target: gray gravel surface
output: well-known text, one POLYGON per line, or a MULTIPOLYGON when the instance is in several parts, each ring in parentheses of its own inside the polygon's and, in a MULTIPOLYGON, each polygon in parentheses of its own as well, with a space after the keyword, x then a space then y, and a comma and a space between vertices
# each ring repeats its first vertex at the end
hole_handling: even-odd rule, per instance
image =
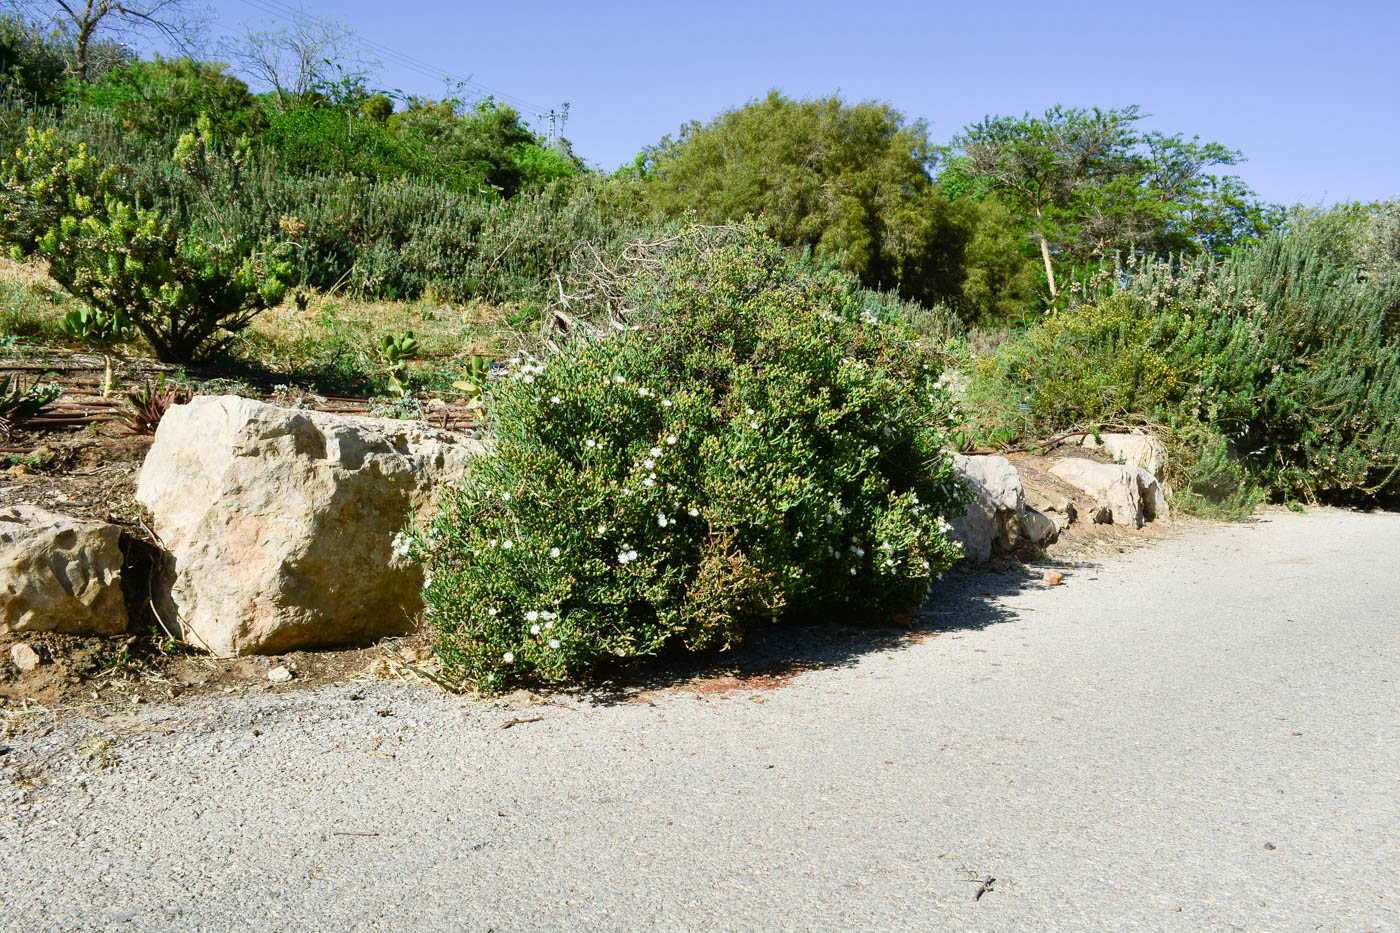
POLYGON ((945 582, 934 602, 941 635, 878 645, 774 690, 698 695, 681 690, 626 703, 574 696, 520 710, 380 683, 174 703, 101 718, 70 718, 10 739, 0 765, 0 928, 7 930, 548 930, 553 929, 1400 930, 1400 516, 1318 511, 1202 530, 1068 573, 1058 589, 988 575, 945 582))

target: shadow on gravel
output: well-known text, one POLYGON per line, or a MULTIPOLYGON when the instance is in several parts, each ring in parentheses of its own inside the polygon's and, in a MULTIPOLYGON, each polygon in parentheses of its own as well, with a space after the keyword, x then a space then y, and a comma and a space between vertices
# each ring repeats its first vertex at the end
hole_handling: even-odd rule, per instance
POLYGON ((934 587, 926 604, 907 618, 908 629, 893 622, 856 619, 786 623, 751 639, 748 643, 731 651, 690 654, 680 651, 621 672, 595 686, 578 689, 577 695, 601 706, 647 701, 647 693, 666 691, 700 694, 777 689, 805 671, 847 666, 872 653, 897 650, 944 633, 979 629, 1016 618, 1017 609, 999 604, 1001 599, 1044 586, 1039 573, 1018 563, 996 569, 980 568, 974 572, 946 574, 934 587))

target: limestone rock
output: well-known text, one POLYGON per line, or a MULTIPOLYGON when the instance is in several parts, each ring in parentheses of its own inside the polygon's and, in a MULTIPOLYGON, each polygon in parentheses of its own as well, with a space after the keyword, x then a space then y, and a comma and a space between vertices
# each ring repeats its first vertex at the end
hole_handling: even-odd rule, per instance
POLYGON ((975 562, 983 562, 989 559, 995 546, 1005 550, 1013 547, 1021 532, 1020 517, 1024 507, 1024 493, 1019 474, 1008 459, 998 456, 966 456, 954 453, 955 472, 976 497, 962 516, 950 519, 954 538, 962 543, 965 557, 975 562))
POLYGON ((11 647, 10 652, 11 660, 21 673, 29 673, 38 667, 42 662, 39 655, 32 646, 26 643, 17 643, 11 647))
POLYGON ((113 635, 125 631, 128 619, 120 580, 124 557, 119 546, 120 531, 114 524, 70 518, 27 504, 0 508, 0 632, 55 632, 84 635, 113 635))
POLYGON ((1138 471, 1134 468, 1071 457, 1055 461, 1049 467, 1049 471, 1071 485, 1084 491, 1110 510, 1113 524, 1139 528, 1143 525, 1144 511, 1138 471))
POLYGON ((274 683, 284 683, 289 682, 295 677, 290 669, 285 666, 278 666, 268 671, 267 675, 267 679, 274 683))
POLYGON ((1036 547, 1042 547, 1056 540, 1060 532, 1059 524, 1050 516, 1041 512, 1034 508, 1025 506, 1021 515, 1021 528, 1027 539, 1036 547))
POLYGON ((1158 521, 1168 519, 1170 512, 1169 505, 1165 494, 1158 480, 1152 473, 1145 469, 1139 468, 1137 472, 1140 492, 1142 497, 1145 518, 1149 521, 1158 521))
POLYGON ((218 656, 286 651, 360 642, 413 630, 421 610, 422 567, 394 551, 393 541, 414 509, 421 519, 435 506, 435 488, 460 474, 480 444, 415 422, 348 417, 276 407, 240 397, 197 397, 190 404, 172 407, 162 420, 138 480, 137 501, 152 511, 156 532, 169 553, 158 591, 168 625, 177 623, 185 640, 218 656))
POLYGON ((1160 477, 1167 462, 1167 451, 1162 441, 1152 435, 1113 433, 1099 435, 1098 439, 1091 435, 1087 435, 1081 439, 1081 446, 1092 449, 1101 449, 1120 464, 1133 468, 1145 469, 1155 477, 1160 477))
POLYGON ((1059 571, 1048 570, 1043 573, 1042 580, 1046 585, 1052 587, 1061 585, 1063 581, 1063 576, 1059 571))

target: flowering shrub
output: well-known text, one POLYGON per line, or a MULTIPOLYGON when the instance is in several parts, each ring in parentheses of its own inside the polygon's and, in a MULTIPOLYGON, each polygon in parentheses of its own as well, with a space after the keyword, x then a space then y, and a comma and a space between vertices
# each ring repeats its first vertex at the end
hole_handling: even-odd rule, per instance
POLYGON ((954 421, 952 404, 937 385, 938 371, 897 330, 858 314, 851 281, 840 273, 818 273, 747 229, 718 244, 696 232, 682 236, 666 258, 630 284, 638 303, 638 329, 516 368, 490 392, 495 437, 424 533, 401 541, 430 565, 424 603, 448 671, 489 691, 523 678, 555 682, 578 678, 604 662, 648 656, 675 642, 693 650, 736 644, 756 625, 796 613, 837 612, 877 617, 911 607, 924 596, 930 576, 957 557, 943 515, 962 510, 964 500, 942 448, 944 430, 954 421))

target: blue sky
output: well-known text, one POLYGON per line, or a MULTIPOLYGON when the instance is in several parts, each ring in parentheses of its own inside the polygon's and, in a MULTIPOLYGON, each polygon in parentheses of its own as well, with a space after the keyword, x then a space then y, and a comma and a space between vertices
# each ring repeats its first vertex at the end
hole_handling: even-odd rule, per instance
POLYGON ((446 72, 526 103, 525 112, 571 104, 566 134, 584 159, 611 170, 687 120, 706 119, 775 88, 798 97, 839 92, 849 100, 878 99, 929 123, 932 140, 940 143, 983 115, 1040 111, 1051 105, 1114 107, 1137 104, 1150 116, 1144 128, 1196 135, 1243 150, 1248 160, 1235 170, 1268 201, 1314 204, 1400 196, 1400 4, 1375 0, 1320 2, 1022 2, 942 4, 872 0, 862 3, 663 2, 575 2, 453 3, 442 0, 219 0, 217 30, 273 27, 291 11, 343 20, 377 46, 379 85, 440 97, 446 72))

